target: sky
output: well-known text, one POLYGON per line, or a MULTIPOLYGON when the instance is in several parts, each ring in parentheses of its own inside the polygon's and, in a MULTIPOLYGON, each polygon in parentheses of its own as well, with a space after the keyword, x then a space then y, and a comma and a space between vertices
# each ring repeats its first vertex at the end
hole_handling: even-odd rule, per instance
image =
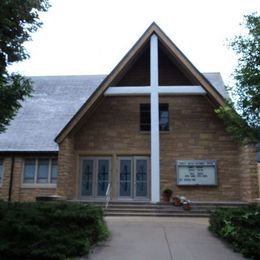
POLYGON ((220 72, 226 84, 229 84, 234 67, 236 63, 237 57, 227 45, 228 40, 244 31, 240 25, 244 15, 260 10, 260 0, 254 0, 162 0, 158 1, 150 0, 49 0, 52 6, 49 11, 40 15, 43 25, 39 31, 32 34, 32 41, 25 43, 26 48, 30 55, 30 59, 15 64, 9 67, 9 72, 19 72, 28 76, 61 75, 81 75, 108 74, 117 64, 154 20, 161 28, 201 72, 220 72))

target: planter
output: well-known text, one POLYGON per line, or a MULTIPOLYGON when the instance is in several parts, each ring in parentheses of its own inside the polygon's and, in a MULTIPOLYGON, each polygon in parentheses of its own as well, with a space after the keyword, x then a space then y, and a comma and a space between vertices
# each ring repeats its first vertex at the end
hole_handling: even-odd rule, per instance
POLYGON ((173 205, 176 206, 181 206, 182 204, 180 198, 176 197, 174 197, 173 200, 173 205))
POLYGON ((170 202, 170 196, 167 194, 162 194, 163 202, 170 202))
POLYGON ((171 198, 172 194, 172 190, 170 189, 165 189, 162 194, 163 201, 165 202, 169 202, 171 198))

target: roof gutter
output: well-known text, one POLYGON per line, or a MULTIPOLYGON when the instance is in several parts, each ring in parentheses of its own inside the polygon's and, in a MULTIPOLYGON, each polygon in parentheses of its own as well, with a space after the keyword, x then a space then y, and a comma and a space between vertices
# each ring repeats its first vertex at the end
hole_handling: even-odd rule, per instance
POLYGON ((0 150, 0 154, 15 154, 13 153, 18 154, 31 154, 36 155, 40 154, 38 155, 45 154, 53 154, 57 155, 58 153, 58 151, 35 151, 31 150, 33 151, 26 150, 22 151, 16 150, 0 150))

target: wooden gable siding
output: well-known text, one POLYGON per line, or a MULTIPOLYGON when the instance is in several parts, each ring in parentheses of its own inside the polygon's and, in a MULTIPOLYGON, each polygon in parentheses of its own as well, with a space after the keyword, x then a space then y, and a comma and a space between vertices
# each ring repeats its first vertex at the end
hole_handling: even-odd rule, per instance
POLYGON ((146 47, 139 57, 136 60, 121 79, 116 85, 117 86, 145 86, 150 85, 150 50, 149 46, 146 46, 146 47))
POLYGON ((160 44, 159 45, 159 54, 158 52, 159 60, 159 85, 164 86, 185 85, 196 85, 191 82, 191 81, 184 73, 177 64, 177 62, 174 62, 169 56, 160 44))
MULTIPOLYGON (((118 86, 150 86, 150 50, 149 46, 146 46, 142 53, 136 59, 131 66, 125 73, 122 77, 115 85, 118 86)), ((180 66, 170 58, 168 53, 167 53, 160 44, 159 47, 159 55, 158 53, 159 59, 159 85, 165 86, 176 85, 195 85, 185 74, 180 68, 180 66)))

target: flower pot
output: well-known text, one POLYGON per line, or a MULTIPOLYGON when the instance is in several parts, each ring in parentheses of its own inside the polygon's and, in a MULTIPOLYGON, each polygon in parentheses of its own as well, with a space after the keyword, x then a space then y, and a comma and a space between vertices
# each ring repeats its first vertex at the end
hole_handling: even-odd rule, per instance
POLYGON ((162 194, 163 200, 163 202, 169 202, 170 200, 170 196, 167 194, 162 194))
POLYGON ((181 201, 178 197, 174 197, 173 200, 173 205, 176 206, 181 206, 181 201))

